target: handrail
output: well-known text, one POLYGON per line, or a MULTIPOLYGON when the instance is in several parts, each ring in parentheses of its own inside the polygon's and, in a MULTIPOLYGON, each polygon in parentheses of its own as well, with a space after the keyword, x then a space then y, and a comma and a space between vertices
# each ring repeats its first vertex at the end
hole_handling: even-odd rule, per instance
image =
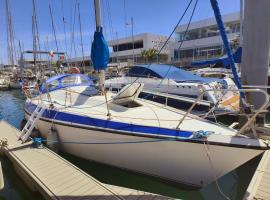
MULTIPOLYGON (((236 135, 238 135, 242 134, 255 119, 258 115, 264 111, 269 105, 270 107, 270 98, 268 94, 265 90, 256 88, 256 86, 248 86, 244 85, 243 87, 248 87, 250 88, 240 89, 229 89, 231 88, 225 89, 209 89, 205 90, 204 88, 201 88, 201 92, 197 99, 196 99, 188 110, 180 120, 177 126, 176 125, 176 129, 180 129, 179 128, 188 115, 192 113, 191 112, 197 104, 200 100, 201 101, 205 93, 213 91, 221 91, 225 93, 230 92, 228 91, 235 92, 255 92, 262 93, 265 97, 265 101, 263 105, 258 109, 257 109, 255 113, 252 117, 248 118, 248 120, 241 128, 236 135)), ((47 97, 50 103, 51 101, 50 96, 47 96, 47 97)), ((206 115, 210 113, 209 111, 207 114, 202 117, 204 118, 208 116, 206 115)), ((270 87, 264 86, 261 87, 264 88, 270 88, 270 87)))
POLYGON ((202 90, 201 94, 199 96, 194 102, 187 112, 185 114, 180 120, 176 128, 179 129, 180 126, 185 119, 191 112, 197 103, 203 96, 206 92, 213 91, 219 91, 230 92, 228 91, 237 92, 258 92, 264 94, 265 98, 265 101, 263 105, 257 110, 256 109, 256 113, 250 118, 248 120, 241 128, 238 132, 237 135, 239 135, 243 133, 252 122, 253 121, 254 121, 256 117, 266 109, 270 104, 270 99, 268 93, 264 90, 256 88, 255 87, 256 86, 251 86, 249 87, 254 87, 254 89, 253 88, 249 89, 214 89, 202 90))
POLYGON ((270 86, 258 85, 242 85, 243 88, 251 88, 264 89, 270 89, 270 86))

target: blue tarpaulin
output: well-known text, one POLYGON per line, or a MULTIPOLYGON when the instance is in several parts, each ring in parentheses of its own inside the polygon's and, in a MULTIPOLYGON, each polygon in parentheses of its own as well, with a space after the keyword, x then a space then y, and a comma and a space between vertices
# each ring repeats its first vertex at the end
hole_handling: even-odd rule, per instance
POLYGON ((136 74, 136 70, 139 74, 142 71, 146 73, 150 72, 148 71, 150 70, 159 75, 161 77, 160 78, 164 79, 166 78, 171 79, 177 82, 193 82, 204 83, 219 82, 225 84, 226 84, 224 80, 223 79, 213 78, 207 78, 196 75, 191 72, 187 71, 184 70, 171 65, 159 64, 151 64, 151 66, 147 65, 137 65, 132 68, 136 68, 133 70, 136 74), (143 69, 138 69, 141 68, 143 69), (136 69, 137 67, 137 71, 136 69))
MULTIPOLYGON (((217 64, 222 64, 223 67, 229 69, 230 69, 230 62, 228 57, 226 56, 225 56, 218 58, 214 59, 210 59, 206 60, 192 62, 191 65, 191 66, 195 67, 200 66, 210 65, 217 64)), ((241 63, 242 49, 240 46, 233 55, 233 56, 235 63, 241 63)))
POLYGON ((97 70, 103 70, 107 68, 107 64, 109 63, 109 50, 108 45, 104 37, 102 32, 102 28, 100 28, 100 31, 96 31, 94 34, 94 39, 92 44, 91 53, 91 57, 93 64, 94 69, 97 70))

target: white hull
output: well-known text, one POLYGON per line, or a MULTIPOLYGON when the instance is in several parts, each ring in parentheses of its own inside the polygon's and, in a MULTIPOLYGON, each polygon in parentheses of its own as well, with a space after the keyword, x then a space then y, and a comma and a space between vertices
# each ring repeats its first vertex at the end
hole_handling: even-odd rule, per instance
MULTIPOLYGON (((251 159, 261 154, 264 150, 259 150, 218 145, 208 145, 200 143, 173 141, 165 141, 161 142, 155 142, 127 144, 73 144, 61 143, 60 147, 62 151, 86 159, 146 174, 158 177, 164 179, 197 187, 201 187, 224 175, 251 159), (209 148, 210 156, 210 161, 207 155, 207 148, 209 148)), ((92 141, 99 142, 109 142, 155 140, 156 139, 99 131, 73 127, 54 123, 56 129, 58 133, 59 140, 63 142, 67 141, 82 142, 92 141)), ((39 121, 38 126, 42 136, 46 138, 53 123, 44 121, 39 121)))

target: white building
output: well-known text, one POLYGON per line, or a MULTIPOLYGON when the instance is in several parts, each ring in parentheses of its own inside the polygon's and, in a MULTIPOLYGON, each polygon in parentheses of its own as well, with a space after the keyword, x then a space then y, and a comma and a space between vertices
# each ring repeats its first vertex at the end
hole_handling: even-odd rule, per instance
MULTIPOLYGON (((174 45, 172 45, 170 54, 172 59, 179 63, 187 63, 194 60, 207 59, 207 58, 218 57, 224 55, 224 51, 223 44, 221 37, 218 30, 215 18, 214 17, 208 19, 192 22, 189 27, 188 32, 184 35, 188 24, 180 25, 176 30, 176 41, 174 45), (184 40, 180 49, 179 48, 182 40, 184 40)), ((223 15, 222 17, 228 37, 231 42, 236 40, 240 34, 240 13, 233 13, 231 14, 223 15)))
MULTIPOLYGON (((112 51, 110 54, 111 60, 111 65, 115 64, 116 65, 128 65, 133 64, 133 59, 135 63, 143 63, 148 61, 142 56, 142 52, 145 50, 154 49, 158 51, 159 51, 164 44, 168 37, 164 36, 155 34, 147 33, 143 33, 141 34, 140 34, 124 38, 120 38, 115 40, 109 41, 109 46, 111 47, 112 51)), ((157 59, 161 62, 167 62, 170 58, 170 50, 169 46, 172 42, 171 40, 163 49, 160 54, 158 58, 154 57, 152 61, 157 61, 157 59)))

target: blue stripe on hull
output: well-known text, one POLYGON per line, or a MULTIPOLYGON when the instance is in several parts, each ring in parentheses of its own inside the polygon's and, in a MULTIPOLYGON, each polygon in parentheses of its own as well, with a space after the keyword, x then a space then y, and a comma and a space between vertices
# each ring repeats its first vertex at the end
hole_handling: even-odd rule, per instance
MULTIPOLYGON (((112 121, 111 120, 107 120, 92 118, 88 116, 83 116, 67 113, 62 112, 58 112, 54 110, 45 110, 45 111, 42 116, 43 117, 49 119, 53 119, 65 122, 68 122, 73 123, 101 128, 113 129, 119 131, 123 131, 137 133, 148 134, 152 134, 164 136, 170 136, 186 138, 191 137, 192 133, 193 132, 180 130, 155 127, 138 125, 112 121)), ((28 112, 32 113, 35 109, 37 105, 30 103, 26 103, 25 108, 28 112)))

